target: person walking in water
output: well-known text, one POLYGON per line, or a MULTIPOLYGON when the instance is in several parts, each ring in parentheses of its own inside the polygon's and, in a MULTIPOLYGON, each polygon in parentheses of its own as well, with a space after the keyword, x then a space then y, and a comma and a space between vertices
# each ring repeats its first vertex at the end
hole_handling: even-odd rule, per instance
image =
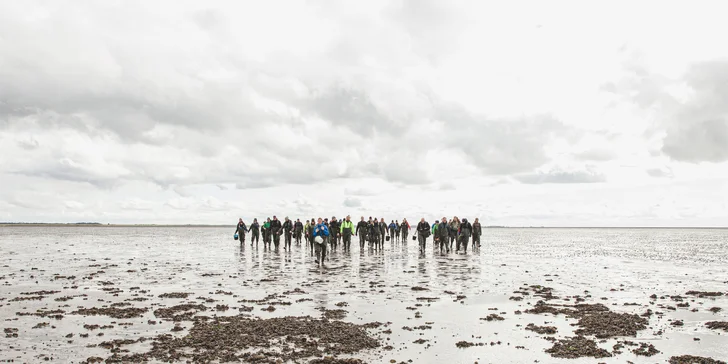
POLYGON ((290 250, 291 248, 293 225, 292 221, 286 216, 282 228, 283 226, 284 236, 284 250, 290 250))
POLYGON ((305 222, 303 230, 304 240, 306 244, 306 247, 308 247, 310 238, 309 237, 309 224, 310 226, 309 220, 305 220, 305 222))
POLYGON ((437 246, 438 236, 436 232, 438 227, 439 227, 439 220, 436 220, 434 224, 432 225, 431 230, 431 235, 432 233, 435 249, 437 246))
POLYGON ((476 218, 472 224, 473 232, 472 238, 473 250, 475 252, 476 248, 480 248, 480 237, 482 233, 482 230, 481 225, 478 218, 476 218))
POLYGON ((341 223, 339 232, 342 238, 344 251, 349 251, 351 243, 351 237, 354 232, 354 226, 351 220, 349 215, 347 215, 346 219, 343 221, 341 223))
POLYGON ((328 228, 320 217, 317 224, 314 229, 314 242, 317 246, 316 253, 316 258, 315 262, 323 266, 326 255, 326 245, 330 237, 330 233, 328 228))
POLYGON ((281 222, 279 221, 275 215, 274 215, 270 225, 270 232, 272 236, 274 245, 276 250, 278 250, 280 242, 280 236, 283 234, 281 222))
POLYGON ((379 238, 380 236, 379 223, 375 217, 374 219, 370 221, 368 228, 368 236, 370 241, 369 245, 374 247, 374 249, 378 249, 379 247, 379 238))
POLYGON ((467 253, 467 249, 468 243, 472 234, 472 225, 468 222, 466 218, 463 218, 462 222, 460 223, 457 247, 458 252, 462 246, 464 253, 467 253))
POLYGON ((367 232, 367 224, 364 218, 364 216, 361 216, 361 220, 360 221, 356 226, 355 235, 358 235, 359 238, 360 250, 363 250, 364 248, 367 232))
POLYGON ((271 225, 273 225, 273 221, 271 221, 270 216, 265 222, 263 225, 263 230, 265 230, 265 234, 263 234, 263 239, 268 247, 269 250, 273 241, 273 235, 271 232, 271 225))
POLYGON ((270 217, 266 219, 265 220, 265 221, 261 227, 260 228, 260 234, 263 235, 263 247, 266 248, 270 248, 270 217))
POLYGON ((245 243, 245 235, 248 230, 248 229, 242 218, 239 218, 239 221, 237 225, 236 230, 235 232, 238 234, 238 238, 241 246, 245 243))
POLYGON ((395 241, 394 238, 396 231, 397 227, 393 219, 389 225, 389 234, 391 242, 394 244, 395 241))
POLYGON ((314 234, 316 223, 315 219, 313 218, 312 218, 309 223, 307 232, 309 239, 310 246, 310 250, 312 255, 314 254, 314 234))
POLYGON ((330 239, 329 240, 332 251, 336 251, 338 246, 338 241, 337 239, 339 234, 340 228, 340 223, 337 221, 335 216, 331 216, 333 217, 329 223, 329 231, 331 235, 330 239))
MULTIPOLYGON (((411 227, 408 222, 406 218, 404 218, 403 221, 400 226, 401 236, 402 242, 405 243, 407 242, 408 234, 411 227)), ((428 232, 429 230, 429 225, 428 227, 428 232)))
POLYGON ((449 229, 450 249, 454 249, 453 248, 454 243, 457 238, 460 224, 459 220, 457 216, 454 216, 452 220, 450 221, 449 225, 449 229))
POLYGON ((303 231, 304 227, 300 220, 300 219, 297 218, 295 223, 294 224, 294 230, 293 228, 294 234, 294 238, 297 246, 302 244, 301 243, 301 238, 303 231))
POLYGON ((384 249, 384 245, 385 237, 387 233, 387 225, 383 217, 381 219, 379 223, 380 241, 379 239, 380 246, 382 250, 384 249))
POLYGON ((430 226, 428 222, 426 222, 424 216, 418 224, 416 228, 420 251, 423 253, 426 245, 426 240, 429 235, 430 231, 430 226))
POLYGON ((444 250, 448 253, 450 252, 449 235, 449 228, 446 217, 443 217, 436 230, 437 234, 437 240, 439 241, 440 249, 440 253, 444 250))
POLYGON ((254 218, 253 222, 250 227, 249 230, 251 233, 251 247, 255 241, 256 246, 258 246, 258 243, 260 239, 260 226, 257 220, 257 218, 254 218))

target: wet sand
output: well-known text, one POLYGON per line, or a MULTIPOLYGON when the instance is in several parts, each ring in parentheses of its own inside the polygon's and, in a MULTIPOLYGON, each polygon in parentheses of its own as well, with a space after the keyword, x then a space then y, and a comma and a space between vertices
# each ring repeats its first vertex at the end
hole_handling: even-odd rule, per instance
POLYGON ((481 250, 464 254, 438 254, 429 240, 425 254, 420 254, 415 241, 385 243, 385 251, 360 250, 356 241, 351 252, 333 251, 325 268, 318 268, 305 247, 293 245, 293 251, 269 251, 232 240, 233 228, 31 227, 0 227, 0 309, 4 337, 0 344, 0 360, 22 362, 220 361, 326 363, 524 363, 609 363, 700 362, 695 357, 727 361, 728 345, 728 229, 486 229, 481 250))

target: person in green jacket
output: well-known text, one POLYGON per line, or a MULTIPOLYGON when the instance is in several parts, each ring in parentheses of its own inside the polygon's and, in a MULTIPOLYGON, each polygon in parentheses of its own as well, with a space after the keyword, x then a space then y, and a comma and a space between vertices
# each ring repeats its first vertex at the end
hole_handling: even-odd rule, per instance
POLYGON ((264 243, 264 247, 271 248, 271 219, 267 218, 266 222, 263 225, 262 229, 264 233, 263 232, 264 243))
POLYGON ((339 232, 342 238, 344 251, 349 251, 351 243, 351 237, 354 232, 354 225, 349 215, 347 215, 346 219, 340 223, 340 230, 339 232))
POLYGON ((308 246, 309 240, 309 234, 308 236, 309 228, 309 222, 307 219, 304 225, 304 231, 303 229, 304 234, 304 238, 306 245, 307 246, 308 246))
POLYGON ((437 247, 437 235, 435 234, 439 225, 439 220, 436 220, 432 227, 431 235, 433 236, 433 245, 435 246, 435 250, 437 247))

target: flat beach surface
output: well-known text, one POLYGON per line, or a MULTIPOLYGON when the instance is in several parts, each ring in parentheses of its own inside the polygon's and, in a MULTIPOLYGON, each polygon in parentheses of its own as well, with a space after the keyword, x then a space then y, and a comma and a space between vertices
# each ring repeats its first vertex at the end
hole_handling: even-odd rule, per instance
POLYGON ((324 269, 317 266, 306 247, 293 245, 293 251, 271 251, 232 240, 234 228, 178 227, 115 227, 1 226, 0 231, 0 314, 4 338, 0 342, 0 360, 21 362, 148 361, 176 360, 201 362, 235 360, 264 363, 289 362, 307 363, 316 357, 356 358, 368 363, 644 363, 667 362, 673 357, 691 355, 727 361, 728 355, 728 229, 484 229, 481 250, 464 254, 439 254, 429 240, 425 254, 420 254, 415 241, 385 243, 384 252, 359 248, 356 236, 350 252, 334 251, 324 269))

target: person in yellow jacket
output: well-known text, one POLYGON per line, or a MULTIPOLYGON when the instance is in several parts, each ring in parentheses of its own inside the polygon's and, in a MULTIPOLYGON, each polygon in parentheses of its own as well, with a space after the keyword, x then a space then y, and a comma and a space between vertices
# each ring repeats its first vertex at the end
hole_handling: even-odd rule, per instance
POLYGON ((340 223, 340 229, 339 233, 342 238, 344 251, 349 251, 351 243, 351 237, 354 232, 354 225, 351 220, 349 215, 347 215, 346 219, 340 223))

